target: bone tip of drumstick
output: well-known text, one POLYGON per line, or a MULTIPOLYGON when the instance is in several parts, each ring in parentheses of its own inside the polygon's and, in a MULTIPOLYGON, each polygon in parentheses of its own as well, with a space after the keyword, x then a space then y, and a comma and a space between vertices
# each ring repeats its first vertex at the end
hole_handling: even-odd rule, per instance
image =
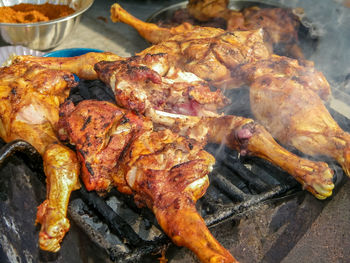
POLYGON ((112 22, 117 23, 115 22, 120 22, 120 18, 119 13, 124 10, 123 9, 118 3, 114 3, 111 8, 111 18, 112 22))

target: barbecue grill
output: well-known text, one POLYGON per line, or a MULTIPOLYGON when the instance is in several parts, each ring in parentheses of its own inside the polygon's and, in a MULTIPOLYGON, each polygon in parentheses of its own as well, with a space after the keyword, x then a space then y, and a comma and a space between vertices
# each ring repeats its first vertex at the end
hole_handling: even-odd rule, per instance
MULTIPOLYGON (((168 250, 167 257, 173 258, 174 262, 186 262, 190 256, 172 245, 170 241, 160 229, 152 213, 147 209, 140 209, 135 206, 132 198, 121 194, 114 190, 104 196, 99 196, 94 192, 89 192, 84 188, 73 193, 69 207, 69 215, 73 224, 72 229, 64 240, 62 251, 57 255, 37 251, 37 233, 21 233, 17 226, 32 226, 35 218, 35 204, 39 204, 45 199, 44 178, 41 163, 41 158, 32 146, 23 141, 16 141, 8 144, 1 142, 0 159, 0 205, 4 218, 0 226, 0 232, 4 236, 0 238, 0 262, 56 261, 61 262, 89 262, 87 260, 121 262, 154 262, 163 250, 168 250), (76 247, 77 245, 81 259, 74 258, 76 247), (17 209, 26 209, 25 214, 17 209)), ((318 201, 303 191, 297 182, 289 175, 265 161, 257 158, 239 156, 236 152, 217 145, 208 145, 206 149, 216 157, 216 164, 210 176, 211 184, 206 193, 197 203, 197 207, 207 224, 225 247, 230 248, 235 241, 235 251, 242 251, 242 243, 233 240, 238 236, 234 232, 238 224, 249 225, 245 231, 255 231, 254 224, 261 214, 267 214, 265 219, 277 232, 283 223, 291 219, 298 219, 292 224, 288 225, 288 235, 281 238, 274 232, 269 235, 276 241, 271 249, 263 248, 261 259, 265 262, 280 262, 311 225, 327 203, 318 201), (300 208, 304 211, 291 215, 299 205, 305 204, 305 200, 311 200, 313 207, 300 208), (270 213, 274 213, 278 207, 278 216, 268 219, 270 213), (230 239, 221 241, 220 237, 229 237, 225 231, 229 231, 230 239)), ((82 81, 80 86, 73 90, 70 96, 75 101, 87 99, 113 100, 113 94, 100 82, 82 81)), ((333 87, 340 87, 332 91, 337 100, 342 101, 349 96, 349 76, 327 71, 333 87)), ((348 114, 331 104, 330 112, 344 130, 350 132, 350 122, 348 114)), ((232 113, 250 117, 250 111, 237 99, 237 92, 244 96, 245 90, 235 90, 229 94, 237 108, 231 109, 232 113)), ((342 170, 338 165, 328 159, 329 166, 335 171, 337 191, 344 182, 342 170)), ((243 237, 249 246, 253 241, 243 237)), ((239 260, 241 255, 233 253, 239 260)), ((259 236, 258 232, 251 236, 259 236)))
MULTIPOLYGON (((140 209, 136 207, 132 198, 113 190, 103 197, 94 192, 88 192, 83 185, 78 192, 73 194, 69 207, 69 215, 80 228, 85 231, 87 236, 115 262, 143 262, 144 258, 153 254, 158 254, 170 245, 170 241, 161 230, 151 212, 147 209, 140 209)), ((208 226, 215 226, 228 219, 241 217, 258 207, 267 200, 278 197, 291 195, 301 191, 300 186, 291 176, 262 159, 251 157, 240 157, 236 152, 217 145, 208 145, 206 149, 214 155, 217 161, 213 171, 210 175, 211 184, 203 198, 199 200, 197 207, 208 226)), ((35 173, 30 176, 37 176, 42 185, 33 191, 42 191, 45 184, 41 163, 41 157, 31 145, 21 140, 11 142, 2 146, 0 154, 0 166, 3 166, 6 162, 18 162, 18 157, 24 161, 22 165, 30 167, 35 173), (20 155, 13 161, 13 157, 19 154, 20 155)), ((112 91, 99 81, 86 81, 82 80, 78 86, 72 90, 70 97, 76 103, 85 99, 95 99, 113 101, 112 91)), ((349 127, 342 127, 350 132, 350 121, 341 115, 334 112, 334 117, 342 123, 348 123, 349 127)), ((340 183, 342 176, 341 168, 336 168, 336 177, 340 183)), ((10 177, 19 176, 10 171, 10 177)), ((2 180, 10 180, 8 174, 2 180)), ((26 221, 33 219, 35 215, 31 218, 25 218, 26 221)), ((246 108, 244 114, 249 114, 246 108)), ((337 166, 333 162, 330 166, 337 166)), ((4 199, 8 199, 5 194, 4 199)))

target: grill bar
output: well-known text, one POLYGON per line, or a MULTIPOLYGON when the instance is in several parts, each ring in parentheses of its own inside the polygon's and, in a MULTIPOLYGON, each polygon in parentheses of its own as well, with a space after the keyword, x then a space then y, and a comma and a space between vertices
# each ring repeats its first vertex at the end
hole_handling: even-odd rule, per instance
POLYGON ((111 207, 107 205, 103 199, 98 196, 96 192, 88 192, 83 184, 79 192, 81 197, 85 202, 99 213, 100 213, 103 218, 107 221, 112 231, 114 231, 121 239, 125 240, 127 244, 133 247, 138 247, 142 245, 146 245, 146 242, 140 238, 125 220, 113 211, 111 207))

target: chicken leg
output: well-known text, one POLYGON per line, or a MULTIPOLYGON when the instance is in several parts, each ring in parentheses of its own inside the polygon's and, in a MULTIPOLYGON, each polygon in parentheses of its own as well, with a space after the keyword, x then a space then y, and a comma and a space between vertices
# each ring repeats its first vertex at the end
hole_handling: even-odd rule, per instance
POLYGON ((251 108, 256 118, 277 138, 284 144, 294 147, 306 154, 316 156, 328 156, 334 158, 342 167, 345 173, 350 177, 350 135, 342 130, 332 117, 317 94, 311 90, 305 88, 294 80, 284 77, 277 77, 273 75, 265 75, 254 80, 251 86, 250 94, 251 108))
POLYGON ((333 172, 325 162, 316 162, 301 158, 293 154, 278 144, 268 132, 260 125, 249 119, 235 116, 205 117, 186 116, 151 110, 147 114, 152 120, 155 123, 170 127, 186 137, 193 138, 200 141, 206 141, 219 144, 224 144, 233 149, 238 151, 241 155, 253 155, 267 160, 291 174, 296 180, 302 184, 304 188, 310 192, 319 199, 324 199, 330 196, 334 187, 333 181, 333 172))
POLYGON ((179 26, 170 29, 158 27, 158 26, 152 23, 147 23, 140 20, 134 17, 120 6, 120 5, 116 3, 111 6, 111 20, 116 23, 117 22, 122 22, 131 26, 135 28, 141 36, 152 44, 156 44, 168 39, 173 36, 193 29, 192 25, 188 23, 184 23, 179 26))
POLYGON ((69 228, 69 221, 66 216, 68 203, 71 192, 80 186, 78 177, 79 173, 79 166, 74 152, 61 144, 56 137, 55 131, 58 120, 58 114, 59 104, 68 96, 69 88, 75 85, 74 76, 69 72, 47 69, 35 63, 24 62, 0 69, 0 136, 7 142, 17 139, 25 140, 35 147, 42 156, 44 164, 44 170, 47 177, 47 191, 46 200, 38 207, 37 220, 41 225, 39 236, 39 244, 41 249, 55 252, 59 250, 61 241, 69 228))

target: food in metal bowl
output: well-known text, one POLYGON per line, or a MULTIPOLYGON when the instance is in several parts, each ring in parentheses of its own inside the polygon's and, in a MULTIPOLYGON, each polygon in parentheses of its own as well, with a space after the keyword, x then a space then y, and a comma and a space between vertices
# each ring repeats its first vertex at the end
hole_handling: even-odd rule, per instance
MULTIPOLYGON (((0 23, 0 31, 2 39, 6 42, 12 45, 19 45, 38 50, 48 50, 56 47, 63 42, 66 37, 73 32, 80 21, 82 14, 93 4, 94 0, 70 0, 60 1, 57 0, 49 2, 54 5, 64 5, 74 10, 74 12, 68 15, 47 21, 24 23, 6 23, 4 22, 0 23)), ((31 4, 35 4, 35 1, 29 1, 18 0, 14 1, 0 1, 0 7, 7 7, 17 5, 24 3, 31 4)))
POLYGON ((18 5, 10 6, 6 6, 0 7, 0 22, 7 23, 29 23, 47 21, 67 16, 75 12, 75 10, 67 5, 57 5, 48 3, 42 4, 31 4, 23 3, 18 5))

